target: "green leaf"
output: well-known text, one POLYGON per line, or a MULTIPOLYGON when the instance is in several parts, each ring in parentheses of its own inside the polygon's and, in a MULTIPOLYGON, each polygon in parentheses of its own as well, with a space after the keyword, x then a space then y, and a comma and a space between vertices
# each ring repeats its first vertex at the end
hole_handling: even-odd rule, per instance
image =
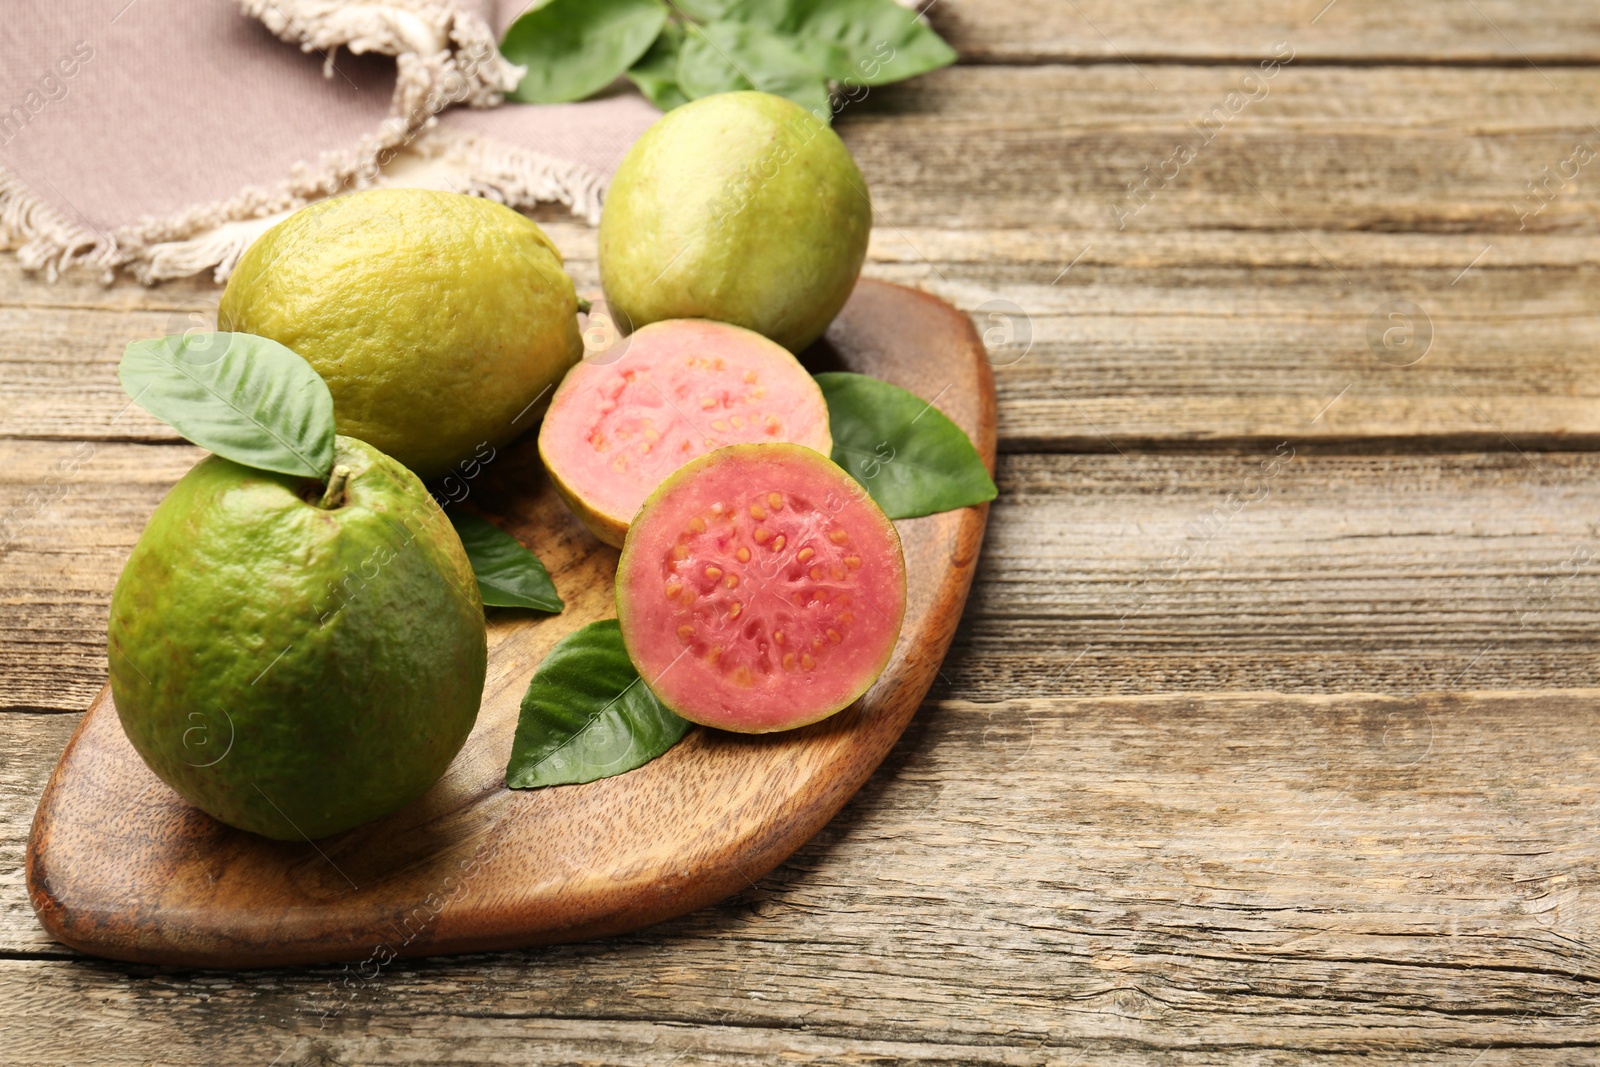
POLYGON ((532 103, 556 103, 583 99, 604 88, 634 64, 651 47, 668 19, 668 8, 658 0, 549 0, 520 16, 506 31, 500 49, 509 60, 529 68, 511 98, 532 103))
POLYGON ((793 49, 833 80, 846 84, 875 86, 903 80, 954 63, 956 52, 912 12, 890 0, 735 0, 723 15, 723 19, 762 26, 788 39, 793 49))
POLYGON ((624 649, 616 619, 594 622, 562 640, 540 665, 524 697, 506 776, 508 788, 527 788, 587 782, 624 773, 656 758, 683 737, 691 724, 662 706, 638 675, 624 649))
POLYGON ((673 5, 678 11, 697 22, 710 22, 722 18, 725 11, 732 6, 735 0, 673 0, 673 5))
POLYGON ((627 76, 653 104, 664 112, 689 102, 688 97, 678 85, 677 78, 679 55, 684 36, 682 25, 670 20, 660 35, 640 60, 627 72, 627 76))
POLYGON ((447 513, 469 557, 485 606, 522 607, 558 614, 564 606, 542 562, 513 537, 480 517, 451 508, 447 513))
POLYGON ((910 518, 986 502, 997 496, 996 488, 969 437, 930 402, 886 382, 859 374, 836 372, 816 375, 828 405, 834 446, 832 458, 860 482, 891 519, 910 518))
POLYGON ((716 22, 690 29, 679 54, 678 82, 685 94, 694 99, 722 92, 757 89, 788 98, 813 113, 822 122, 832 121, 831 102, 824 75, 774 32, 761 27, 732 22, 716 22))
POLYGON ((185 333, 128 344, 117 372, 123 388, 146 411, 171 425, 188 440, 223 457, 254 468, 325 479, 333 466, 335 425, 332 396, 325 382, 304 358, 275 341, 246 333, 185 333))

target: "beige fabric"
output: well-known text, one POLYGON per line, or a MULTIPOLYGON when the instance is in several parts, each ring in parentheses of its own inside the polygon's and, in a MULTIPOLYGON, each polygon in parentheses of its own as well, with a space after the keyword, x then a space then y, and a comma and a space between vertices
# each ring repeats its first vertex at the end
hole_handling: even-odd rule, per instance
POLYGON ((493 43, 525 4, 467 0, 25 0, 10 10, 0 48, 0 245, 47 278, 76 265, 108 275, 123 269, 148 282, 208 271, 221 281, 254 235, 284 213, 333 191, 394 182, 429 184, 492 196, 522 208, 546 201, 565 203, 579 216, 596 221, 605 182, 628 146, 658 113, 638 95, 621 90, 595 101, 548 107, 498 103, 522 72, 499 56, 493 43))

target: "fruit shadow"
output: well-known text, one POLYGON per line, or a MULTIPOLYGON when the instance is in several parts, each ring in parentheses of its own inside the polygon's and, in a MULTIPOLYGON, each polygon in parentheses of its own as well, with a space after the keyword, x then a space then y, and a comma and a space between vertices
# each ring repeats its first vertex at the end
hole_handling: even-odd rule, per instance
POLYGON ((799 361, 813 375, 823 373, 842 371, 848 371, 852 369, 837 348, 824 336, 799 354, 799 361))

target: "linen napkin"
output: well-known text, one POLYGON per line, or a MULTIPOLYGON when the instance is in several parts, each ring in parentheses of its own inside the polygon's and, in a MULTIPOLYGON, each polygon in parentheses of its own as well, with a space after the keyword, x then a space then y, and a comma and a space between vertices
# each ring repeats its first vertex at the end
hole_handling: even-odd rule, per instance
POLYGON ((488 196, 523 210, 545 201, 565 204, 579 217, 595 223, 606 183, 629 145, 660 113, 626 87, 582 103, 540 106, 502 102, 523 73, 495 48, 500 33, 527 5, 527 0, 25 0, 8 11, 8 30, 0 45, 0 249, 16 252, 23 267, 52 279, 69 267, 97 271, 108 281, 122 271, 148 283, 210 271, 220 283, 258 233, 304 203, 345 190, 388 184, 422 185, 488 196))

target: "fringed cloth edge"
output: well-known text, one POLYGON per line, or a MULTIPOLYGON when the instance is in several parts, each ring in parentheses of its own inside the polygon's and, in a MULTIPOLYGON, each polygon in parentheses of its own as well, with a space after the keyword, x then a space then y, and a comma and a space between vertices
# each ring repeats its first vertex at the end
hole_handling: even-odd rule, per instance
POLYGON ((145 218, 107 233, 70 221, 5 168, 0 166, 0 250, 15 252, 23 268, 54 280, 70 268, 97 271, 108 284, 122 271, 147 284, 209 272, 223 282, 261 227, 228 225, 283 214, 335 193, 385 184, 382 169, 403 154, 432 161, 451 187, 523 209, 542 203, 561 203, 592 224, 598 220, 605 182, 602 175, 585 166, 482 137, 438 130, 436 114, 454 104, 495 107, 525 72, 501 57, 488 24, 442 0, 391 0, 351 3, 341 0, 240 0, 243 12, 260 20, 281 39, 327 55, 327 74, 339 47, 356 54, 375 52, 396 57, 397 79, 389 115, 378 129, 349 149, 325 153, 315 162, 296 165, 289 178, 272 187, 247 187, 229 200, 196 206, 166 218, 145 218))

